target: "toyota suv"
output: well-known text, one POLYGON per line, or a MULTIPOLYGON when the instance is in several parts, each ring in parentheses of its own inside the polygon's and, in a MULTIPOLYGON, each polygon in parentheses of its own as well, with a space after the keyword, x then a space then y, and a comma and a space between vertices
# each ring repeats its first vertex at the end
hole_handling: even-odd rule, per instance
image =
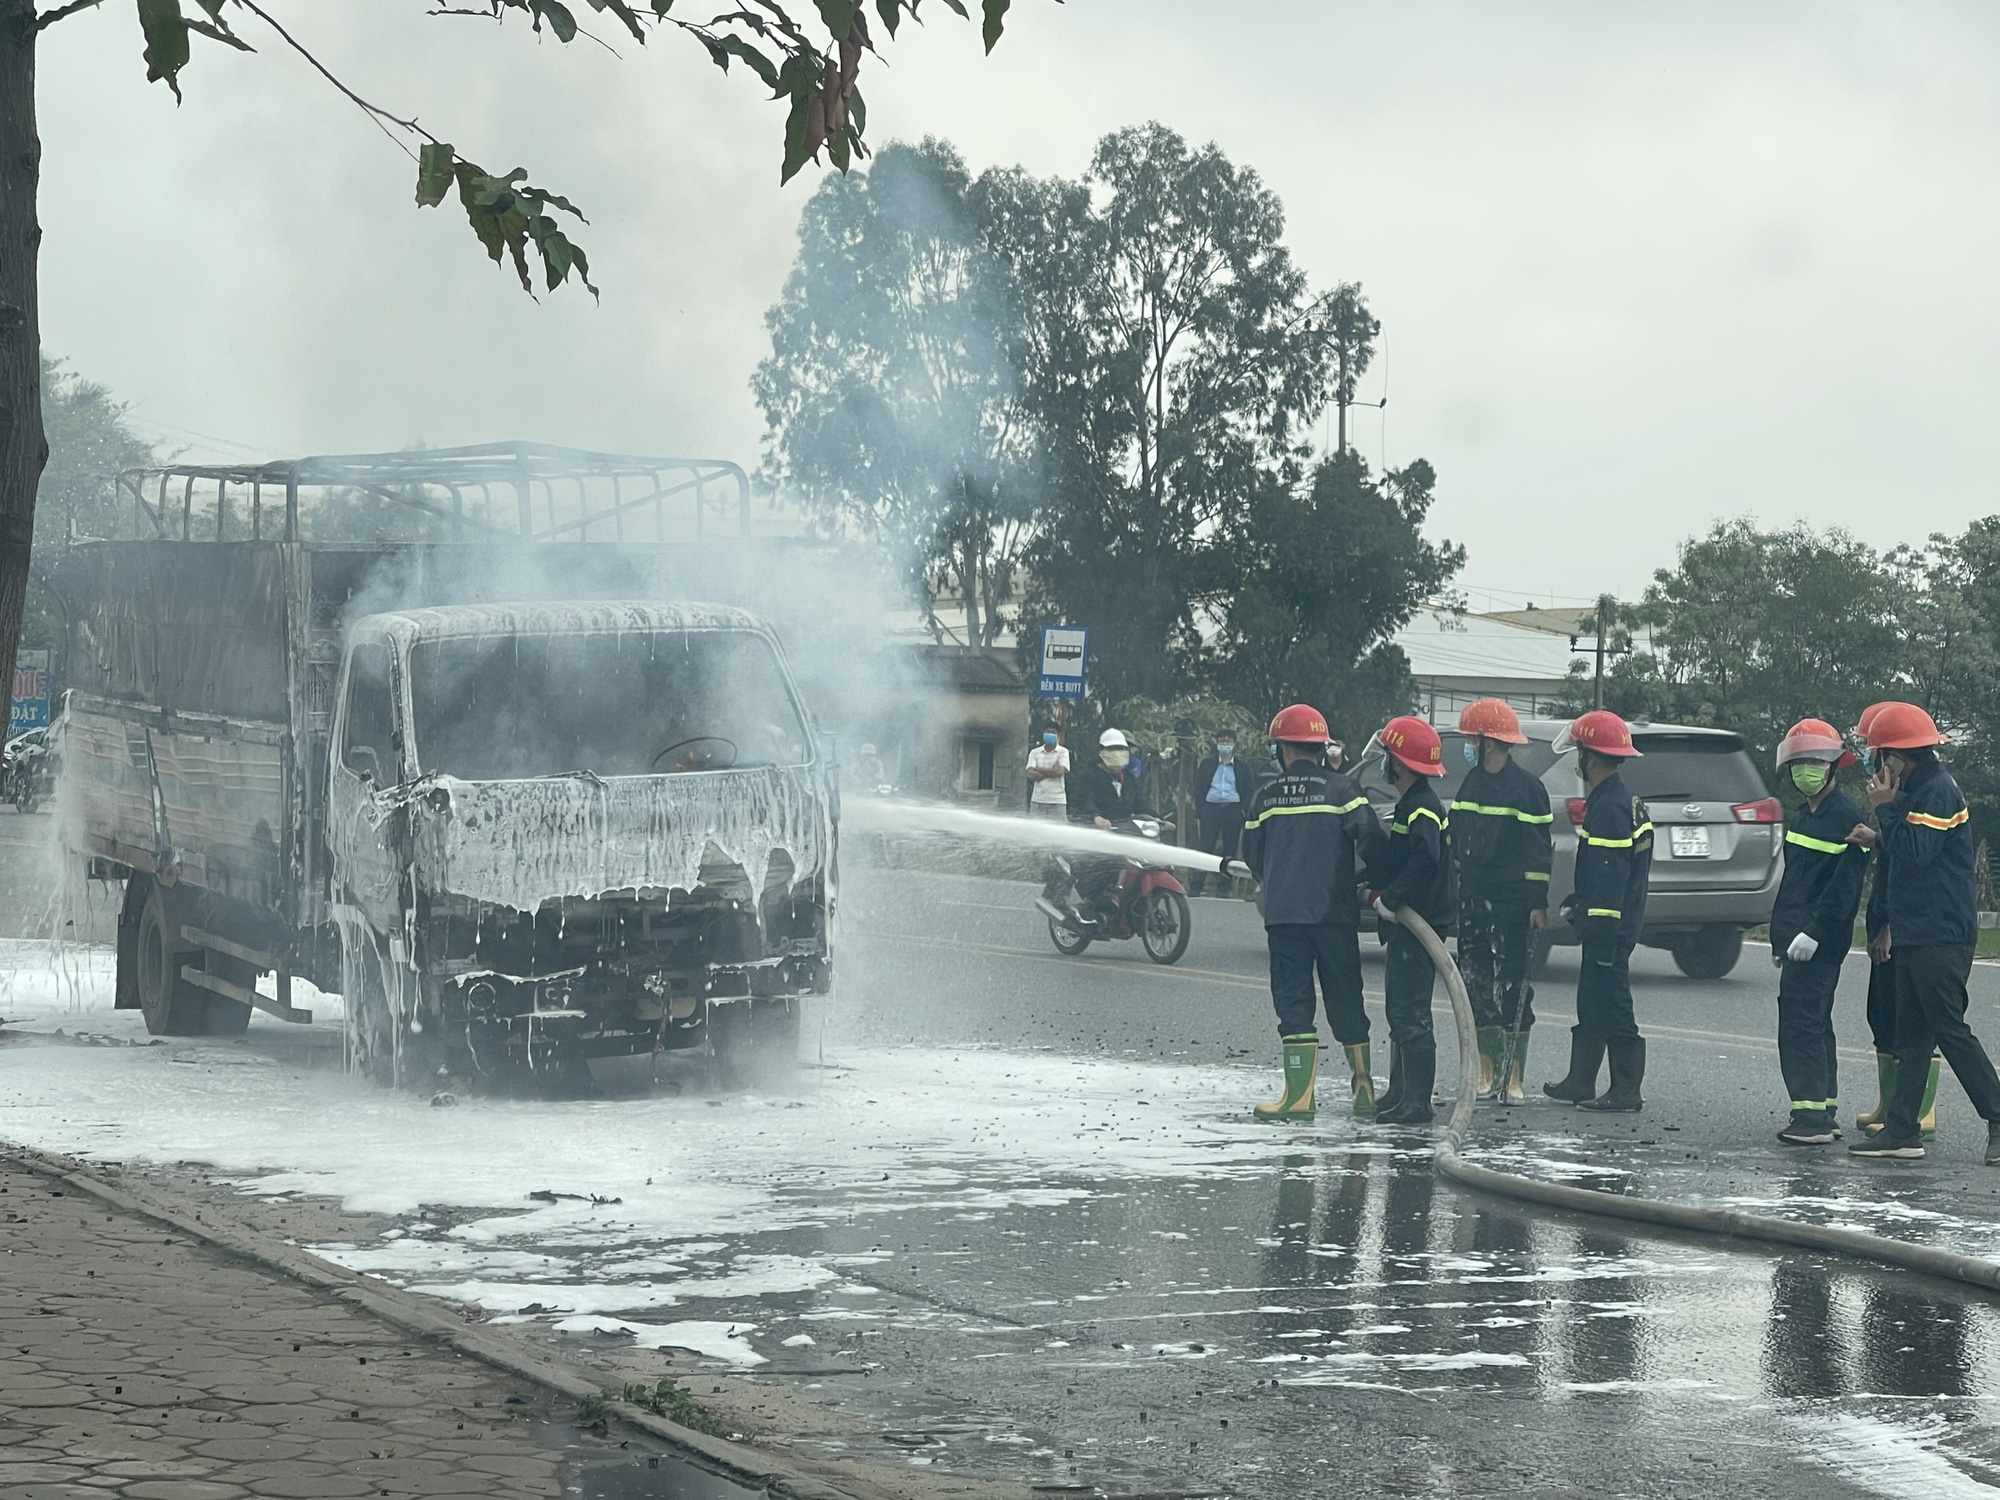
MULTIPOLYGON (((1630 725, 1639 755, 1620 769, 1631 791, 1646 802, 1656 836, 1642 944, 1667 949, 1683 973, 1702 980, 1729 974, 1740 957, 1742 932, 1769 920, 1782 870, 1783 808, 1769 793, 1740 736, 1726 730, 1639 722, 1630 725)), ((1580 937, 1557 914, 1573 886, 1577 828, 1583 816, 1585 786, 1576 774, 1574 750, 1557 753, 1553 744, 1567 720, 1526 719, 1521 722, 1529 743, 1515 747, 1514 759, 1544 782, 1554 815, 1554 857, 1550 888, 1551 923, 1539 935, 1532 967, 1538 971, 1551 946, 1576 944, 1580 937)), ((1438 793, 1448 804, 1471 762, 1473 739, 1440 724, 1445 766, 1438 793)), ((1386 822, 1396 797, 1383 780, 1379 751, 1356 768, 1375 810, 1386 822)))

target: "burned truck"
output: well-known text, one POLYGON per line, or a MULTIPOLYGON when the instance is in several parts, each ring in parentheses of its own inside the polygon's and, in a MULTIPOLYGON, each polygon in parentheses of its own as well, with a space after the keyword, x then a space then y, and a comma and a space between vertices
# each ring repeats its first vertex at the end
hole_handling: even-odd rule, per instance
POLYGON ((697 1049, 736 1077, 794 1056, 802 1002, 828 989, 838 813, 834 776, 772 628, 738 604, 675 596, 692 579, 741 579, 740 538, 714 537, 709 515, 730 468, 509 446, 230 469, 153 471, 124 481, 151 539, 76 543, 43 568, 68 621, 59 805, 66 839, 96 877, 124 883, 117 941, 117 1005, 140 1009, 154 1034, 241 1033, 253 1009, 297 1021, 293 976, 344 997, 351 1060, 383 1082, 581 1086, 593 1058, 697 1049), (403 540, 348 540, 341 531, 390 529, 398 508, 416 512, 403 540))

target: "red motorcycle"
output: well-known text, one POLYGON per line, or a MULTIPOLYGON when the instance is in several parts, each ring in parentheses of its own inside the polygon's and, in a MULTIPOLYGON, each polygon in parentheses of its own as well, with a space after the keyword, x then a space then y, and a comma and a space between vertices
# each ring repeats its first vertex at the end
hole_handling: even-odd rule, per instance
MULTIPOLYGON (((1112 888, 1087 910, 1076 888, 1074 869, 1068 856, 1054 855, 1051 861, 1043 894, 1036 899, 1036 906, 1047 918, 1051 939, 1057 951, 1067 956, 1081 955, 1093 941, 1138 938, 1151 961, 1171 965, 1184 955, 1191 935, 1191 912, 1185 889, 1170 866, 1146 862, 1141 856, 1128 857, 1112 888)), ((1158 819, 1142 818, 1118 825, 1117 831, 1157 841, 1163 825, 1158 819)))

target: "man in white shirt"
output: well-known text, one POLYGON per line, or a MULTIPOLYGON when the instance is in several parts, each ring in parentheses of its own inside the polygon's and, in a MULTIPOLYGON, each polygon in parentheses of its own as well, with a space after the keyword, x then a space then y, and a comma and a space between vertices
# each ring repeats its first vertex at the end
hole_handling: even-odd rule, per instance
POLYGON ((1069 749, 1059 743, 1056 730, 1050 726, 1044 730, 1040 744, 1031 750, 1027 759, 1026 776, 1031 785, 1029 811, 1031 816, 1064 822, 1067 816, 1066 778, 1071 766, 1069 749))
MULTIPOLYGON (((1250 796, 1256 789, 1256 778, 1234 759, 1235 744, 1233 732, 1225 730, 1216 735, 1213 754, 1204 759, 1196 771, 1193 789, 1202 850, 1229 858, 1237 857, 1250 796)), ((1204 893, 1208 876, 1199 870, 1192 873, 1189 894, 1198 897, 1204 893)))

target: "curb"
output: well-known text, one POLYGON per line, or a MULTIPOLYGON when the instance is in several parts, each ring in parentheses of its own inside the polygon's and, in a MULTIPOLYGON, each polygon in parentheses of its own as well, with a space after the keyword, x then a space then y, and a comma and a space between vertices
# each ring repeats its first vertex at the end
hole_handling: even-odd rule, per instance
POLYGON ((1650 1226, 1821 1251, 1914 1271, 1991 1291, 2000 1291, 2000 1262, 1866 1233, 1729 1210, 1706 1208, 1553 1183, 1468 1163, 1459 1154, 1470 1128, 1478 1089, 1476 1024, 1462 977, 1434 930, 1419 915, 1406 909, 1396 915, 1425 948, 1447 988, 1455 1017, 1461 1064, 1458 1095, 1444 1133, 1432 1156, 1437 1173, 1467 1188, 1568 1210, 1650 1226))
MULTIPOLYGON (((443 1304, 376 1281, 245 1226, 207 1222, 199 1211, 167 1203, 146 1190, 114 1185, 84 1171, 79 1164, 11 1144, 0 1148, 0 1156, 27 1170, 62 1183, 114 1207, 162 1223, 237 1258, 318 1289, 401 1330, 576 1401, 604 1396, 603 1379, 576 1365, 532 1352, 511 1339, 462 1321, 443 1304)), ((745 1444, 709 1436, 622 1401, 607 1398, 604 1409, 622 1423, 660 1439, 696 1465, 736 1483, 787 1500, 878 1500, 874 1486, 839 1489, 808 1471, 745 1444)))

